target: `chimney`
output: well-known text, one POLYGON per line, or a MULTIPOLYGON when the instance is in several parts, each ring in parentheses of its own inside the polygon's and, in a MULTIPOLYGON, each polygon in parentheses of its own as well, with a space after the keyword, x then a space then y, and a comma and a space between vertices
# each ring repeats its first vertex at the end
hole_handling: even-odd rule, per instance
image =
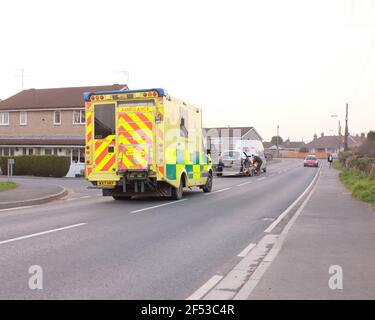
POLYGON ((317 134, 315 133, 313 137, 314 137, 314 141, 315 140, 317 139, 317 134))
POLYGON ((362 139, 364 139, 366 135, 364 134, 366 133, 361 133, 361 135, 360 135, 362 139))
POLYGON ((321 137, 324 137, 324 132, 321 132, 321 137))

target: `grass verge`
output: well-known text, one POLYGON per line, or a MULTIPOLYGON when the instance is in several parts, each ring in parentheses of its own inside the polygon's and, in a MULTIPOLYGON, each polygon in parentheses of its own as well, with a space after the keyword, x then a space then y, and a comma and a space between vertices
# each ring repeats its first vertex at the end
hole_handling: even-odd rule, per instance
POLYGON ((16 188, 17 186, 18 185, 14 182, 10 182, 6 181, 7 182, 0 182, 0 192, 3 191, 4 191, 16 188))
POLYGON ((334 162, 333 167, 342 171, 339 175, 340 179, 345 186, 350 190, 355 198, 370 204, 375 212, 375 180, 368 177, 359 171, 355 170, 348 169, 344 169, 339 162, 334 162))

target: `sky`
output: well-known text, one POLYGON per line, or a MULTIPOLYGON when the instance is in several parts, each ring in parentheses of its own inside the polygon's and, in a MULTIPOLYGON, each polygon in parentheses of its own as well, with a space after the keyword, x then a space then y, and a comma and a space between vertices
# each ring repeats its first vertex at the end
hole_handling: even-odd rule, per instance
POLYGON ((206 127, 227 126, 254 126, 265 140, 270 140, 279 126, 280 136, 285 139, 310 141, 315 133, 329 135, 338 134, 338 119, 344 124, 345 104, 349 102, 349 131, 353 134, 375 130, 375 0, 259 0, 255 1, 163 0, 154 1, 136 0, 85 1, 81 0, 43 1, 1 0, 0 5, 0 98, 4 99, 22 90, 22 69, 24 70, 23 89, 127 83, 131 89, 163 87, 172 95, 203 108, 203 122, 206 127))

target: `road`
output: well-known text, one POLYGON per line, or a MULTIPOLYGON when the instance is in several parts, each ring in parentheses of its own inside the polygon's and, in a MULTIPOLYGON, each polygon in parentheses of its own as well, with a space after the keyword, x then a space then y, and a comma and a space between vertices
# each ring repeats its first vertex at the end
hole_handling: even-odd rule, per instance
POLYGON ((226 274, 239 260, 238 254, 252 242, 256 242, 264 235, 264 231, 308 186, 316 173, 316 168, 303 168, 301 160, 289 159, 270 165, 267 173, 257 177, 227 177, 215 178, 213 192, 207 195, 199 190, 185 191, 183 201, 173 201, 155 198, 144 198, 127 201, 117 201, 99 196, 97 191, 86 190, 87 183, 83 179, 74 180, 58 180, 71 190, 70 195, 64 199, 47 204, 14 210, 0 210, 0 299, 186 299, 215 274, 226 274), (33 265, 40 265, 43 270, 43 290, 29 290, 28 283, 30 276, 29 267, 33 265))

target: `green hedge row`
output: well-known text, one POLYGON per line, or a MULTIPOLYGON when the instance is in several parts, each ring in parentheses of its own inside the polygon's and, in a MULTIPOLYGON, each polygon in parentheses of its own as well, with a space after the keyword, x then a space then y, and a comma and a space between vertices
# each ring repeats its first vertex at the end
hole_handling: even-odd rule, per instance
POLYGON ((68 172, 70 167, 70 157, 54 156, 26 156, 4 157, 0 157, 0 165, 3 175, 7 175, 7 169, 8 159, 11 158, 15 160, 13 167, 13 175, 29 175, 47 177, 61 177, 65 176, 68 172))

